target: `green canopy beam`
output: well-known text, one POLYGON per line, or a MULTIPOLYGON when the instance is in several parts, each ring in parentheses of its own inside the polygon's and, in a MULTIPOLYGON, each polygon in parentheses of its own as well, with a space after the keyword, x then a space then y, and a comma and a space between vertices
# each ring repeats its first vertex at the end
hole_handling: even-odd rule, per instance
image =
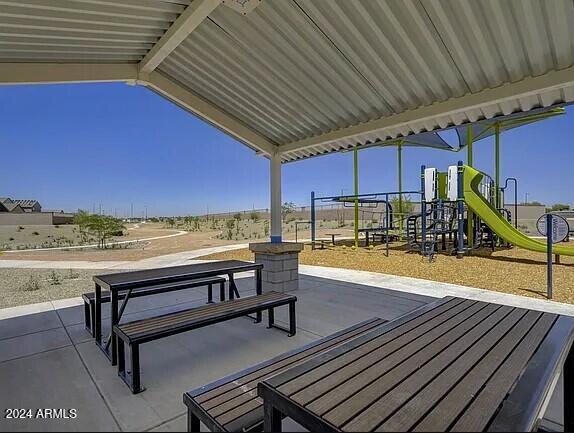
MULTIPOLYGON (((467 127, 467 165, 473 168, 473 127, 471 123, 467 127)), ((469 208, 467 211, 467 235, 468 245, 472 248, 474 241, 474 234, 473 232, 474 228, 473 213, 469 208)))
POLYGON ((359 185, 358 162, 358 149, 359 148, 355 147, 353 152, 354 164, 354 224, 354 245, 357 249, 359 245, 359 202, 358 198, 359 192, 359 185))

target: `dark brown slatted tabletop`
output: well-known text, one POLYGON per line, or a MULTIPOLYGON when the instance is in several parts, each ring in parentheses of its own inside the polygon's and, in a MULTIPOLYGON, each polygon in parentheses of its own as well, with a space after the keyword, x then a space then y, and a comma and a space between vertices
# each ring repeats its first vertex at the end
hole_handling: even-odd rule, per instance
POLYGON ((94 276, 93 278, 96 283, 108 289, 124 289, 132 287, 147 286, 164 282, 173 282, 181 280, 196 279, 232 273, 236 273, 244 271, 250 271, 263 268, 261 264, 237 260, 223 260, 225 261, 194 264, 141 270, 94 276))
MULTIPOLYGON (((276 430, 280 412, 314 431, 471 431, 516 429, 520 430, 533 428, 548 397, 564 364, 571 365, 573 356, 568 357, 574 333, 574 318, 495 304, 457 298, 447 298, 411 313, 265 381, 259 386, 259 393, 268 407, 266 414, 266 428, 276 430)), ((571 386, 565 383, 565 392, 570 396, 571 386)))

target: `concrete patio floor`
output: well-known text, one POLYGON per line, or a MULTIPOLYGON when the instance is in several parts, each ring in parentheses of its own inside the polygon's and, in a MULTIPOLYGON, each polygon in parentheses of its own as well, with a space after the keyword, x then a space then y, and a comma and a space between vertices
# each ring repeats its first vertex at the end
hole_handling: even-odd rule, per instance
MULTIPOLYGON (((148 389, 140 394, 133 396, 83 327, 83 306, 61 304, 60 308, 0 320, 0 405, 1 409, 77 409, 76 419, 33 419, 9 420, 3 415, 0 421, 0 431, 184 431, 186 427, 185 408, 182 402, 183 392, 212 381, 371 317, 375 316, 391 320, 436 299, 422 289, 410 292, 403 287, 392 290, 378 284, 362 284, 319 276, 301 275, 297 298, 298 334, 291 338, 277 330, 267 330, 264 324, 255 324, 246 317, 142 345, 142 384, 148 389)), ((197 288, 170 294, 131 300, 125 316, 128 320, 205 303, 206 288, 197 288)), ((560 398, 554 398, 546 415, 556 428, 561 421, 560 398)), ((243 296, 253 293, 253 278, 240 278, 237 283, 243 296)), ((277 311, 277 320, 286 319, 286 311, 277 311)))

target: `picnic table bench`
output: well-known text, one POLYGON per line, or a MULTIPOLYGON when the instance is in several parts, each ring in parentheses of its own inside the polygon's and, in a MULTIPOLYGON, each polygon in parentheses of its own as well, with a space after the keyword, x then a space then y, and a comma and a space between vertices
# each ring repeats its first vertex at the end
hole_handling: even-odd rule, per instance
POLYGON ((183 398, 188 410, 188 431, 192 432, 199 431, 200 421, 204 423, 210 431, 245 431, 260 428, 263 421, 263 401, 257 397, 257 386, 259 382, 302 363, 311 358, 343 343, 366 333, 387 322, 383 319, 373 318, 313 342, 305 346, 278 356, 247 369, 191 391, 185 393, 183 398))
MULTIPOLYGON (((262 294, 262 264, 236 260, 223 261, 159 268, 93 276, 93 280, 95 284, 93 325, 95 341, 110 360, 113 366, 117 364, 117 348, 116 339, 112 331, 106 343, 102 338, 102 325, 101 312, 103 288, 110 293, 111 310, 110 321, 110 331, 119 323, 128 301, 138 289, 155 285, 166 284, 223 276, 227 276, 229 287, 229 299, 239 298, 239 293, 234 278, 235 273, 250 271, 255 271, 255 288, 258 295, 262 294), (123 300, 121 307, 119 305, 120 295, 123 300)), ((257 322, 261 321, 261 311, 257 311, 257 322)))
POLYGON ((289 333, 289 337, 295 335, 296 331, 295 303, 297 298, 292 295, 275 292, 269 292, 261 295, 238 299, 234 299, 214 304, 210 304, 140 320, 114 326, 113 332, 118 338, 118 373, 134 394, 142 391, 140 377, 140 369, 139 346, 148 342, 222 322, 253 313, 261 313, 264 309, 268 311, 269 328, 274 327, 289 333), (287 329, 275 324, 274 317, 274 308, 285 305, 289 305, 289 328, 287 329), (130 372, 126 371, 125 352, 124 344, 128 345, 130 353, 131 367, 130 372))
POLYGON ((373 245, 376 241, 376 237, 379 237, 381 243, 385 241, 388 237, 390 241, 398 237, 395 235, 388 232, 393 229, 389 229, 382 227, 377 227, 375 228, 361 228, 357 231, 365 234, 365 245, 366 247, 370 246, 370 237, 372 237, 373 245))
MULTIPOLYGON (((132 298, 147 296, 198 287, 204 286, 208 286, 208 292, 207 303, 213 303, 213 284, 219 284, 220 288, 220 301, 225 301, 225 278, 221 277, 210 277, 212 278, 196 279, 185 281, 147 286, 134 289, 131 295, 132 298)), ((85 329, 94 337, 95 309, 95 292, 89 292, 82 295, 84 302, 85 329)), ((102 291, 101 296, 101 303, 107 303, 111 302, 111 295, 109 291, 102 291)), ((124 299, 125 293, 118 293, 118 300, 124 299)))
POLYGON ((564 416, 565 432, 574 429, 574 353, 571 349, 574 332, 574 318, 508 306, 457 298, 446 298, 425 306, 259 383, 258 392, 264 403, 264 431, 281 431, 281 419, 287 416, 311 431, 529 431, 536 429, 561 373, 564 378, 564 416))
POLYGON ((335 238, 336 236, 340 236, 340 233, 326 233, 326 236, 330 236, 331 238, 331 243, 334 247, 335 245, 335 238))

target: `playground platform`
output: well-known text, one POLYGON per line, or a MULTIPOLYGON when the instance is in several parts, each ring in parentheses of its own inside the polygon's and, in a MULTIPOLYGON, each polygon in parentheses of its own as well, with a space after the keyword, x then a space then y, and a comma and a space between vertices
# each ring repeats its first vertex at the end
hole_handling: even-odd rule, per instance
MULTIPOLYGON (((301 265, 300 289, 296 293, 298 300, 298 331, 294 338, 280 338, 272 331, 245 318, 241 318, 193 332, 170 337, 149 345, 142 354, 143 381, 147 384, 147 391, 133 396, 84 329, 82 306, 73 301, 54 303, 54 309, 35 309, 30 306, 2 312, 0 323, 0 380, 11 392, 0 395, 1 408, 31 408, 76 409, 76 418, 47 419, 0 420, 0 431, 46 430, 79 431, 184 431, 186 426, 185 407, 182 402, 182 393, 351 325, 375 316, 391 320, 443 296, 453 295, 486 300, 574 315, 574 306, 507 295, 459 286, 365 272, 301 265)), ((144 298, 134 299, 128 310, 130 318, 205 302, 205 292, 200 289, 191 289, 163 297, 160 305, 157 299, 144 298)), ((559 404, 560 385, 546 415, 546 424, 552 428, 560 428, 562 410, 559 404)), ((240 292, 247 295, 252 285, 248 277, 237 279, 240 292)), ((278 314, 277 321, 286 321, 286 316, 278 314)), ((289 423, 284 430, 298 428, 289 423)))

